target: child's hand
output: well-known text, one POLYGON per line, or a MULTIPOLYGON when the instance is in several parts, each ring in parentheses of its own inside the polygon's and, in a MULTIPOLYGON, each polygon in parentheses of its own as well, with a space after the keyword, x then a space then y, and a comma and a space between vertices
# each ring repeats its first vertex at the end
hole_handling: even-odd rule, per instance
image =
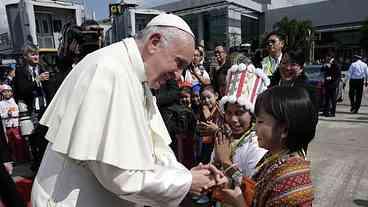
POLYGON ((230 158, 231 156, 231 151, 230 142, 228 138, 224 135, 222 133, 218 133, 215 139, 215 157, 216 161, 220 162, 221 164, 226 163, 231 165, 231 163, 232 163, 230 158))
POLYGON ((235 207, 242 207, 246 206, 246 204, 244 198, 242 194, 242 192, 239 186, 237 186, 233 189, 224 189, 222 190, 223 194, 223 202, 235 207))
POLYGON ((215 124, 212 122, 200 122, 198 126, 199 128, 200 134, 203 136, 209 136, 213 135, 218 131, 219 127, 215 124))

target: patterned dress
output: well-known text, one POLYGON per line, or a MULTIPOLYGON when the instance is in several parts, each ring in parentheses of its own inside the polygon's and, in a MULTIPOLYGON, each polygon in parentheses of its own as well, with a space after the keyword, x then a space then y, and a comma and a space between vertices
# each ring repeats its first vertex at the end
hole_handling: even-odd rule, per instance
POLYGON ((253 180, 256 181, 255 193, 252 206, 255 207, 292 206, 300 206, 298 207, 312 206, 312 202, 314 198, 314 192, 311 179, 310 170, 310 161, 305 160, 303 156, 296 153, 292 153, 284 152, 274 155, 268 152, 260 161, 257 165, 257 172, 253 175, 253 180))

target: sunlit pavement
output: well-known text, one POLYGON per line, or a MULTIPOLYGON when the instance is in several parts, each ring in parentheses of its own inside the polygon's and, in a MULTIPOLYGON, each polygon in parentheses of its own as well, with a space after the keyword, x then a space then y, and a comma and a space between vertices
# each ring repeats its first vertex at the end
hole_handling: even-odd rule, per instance
POLYGON ((358 114, 350 114, 350 108, 349 101, 346 95, 344 102, 337 107, 336 117, 322 117, 321 115, 316 137, 312 142, 309 149, 309 155, 312 165, 312 169, 313 183, 315 187, 316 197, 313 206, 320 207, 339 207, 362 206, 368 206, 368 100, 367 102, 368 94, 366 89, 363 104, 358 114))

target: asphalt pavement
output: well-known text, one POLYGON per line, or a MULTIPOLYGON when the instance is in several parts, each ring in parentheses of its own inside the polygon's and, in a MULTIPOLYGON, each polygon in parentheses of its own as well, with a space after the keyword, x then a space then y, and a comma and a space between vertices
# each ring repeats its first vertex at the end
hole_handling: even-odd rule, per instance
POLYGON ((368 92, 365 88, 363 104, 358 114, 350 114, 350 105, 346 92, 344 101, 337 106, 336 117, 320 117, 316 137, 311 143, 309 150, 309 155, 312 165, 312 171, 313 183, 315 187, 315 200, 312 206, 319 207, 341 207, 368 206, 368 92))

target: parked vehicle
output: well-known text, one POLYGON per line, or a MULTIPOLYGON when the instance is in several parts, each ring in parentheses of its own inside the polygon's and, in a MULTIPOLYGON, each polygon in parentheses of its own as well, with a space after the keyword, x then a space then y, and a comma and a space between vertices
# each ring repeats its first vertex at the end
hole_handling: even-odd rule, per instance
POLYGON ((322 68, 323 68, 323 65, 321 64, 309 64, 311 65, 306 65, 304 68, 305 75, 308 77, 309 81, 309 83, 315 87, 316 89, 316 93, 317 99, 319 103, 319 110, 322 111, 324 106, 325 100, 324 101, 325 93, 324 84, 325 74, 322 68))

